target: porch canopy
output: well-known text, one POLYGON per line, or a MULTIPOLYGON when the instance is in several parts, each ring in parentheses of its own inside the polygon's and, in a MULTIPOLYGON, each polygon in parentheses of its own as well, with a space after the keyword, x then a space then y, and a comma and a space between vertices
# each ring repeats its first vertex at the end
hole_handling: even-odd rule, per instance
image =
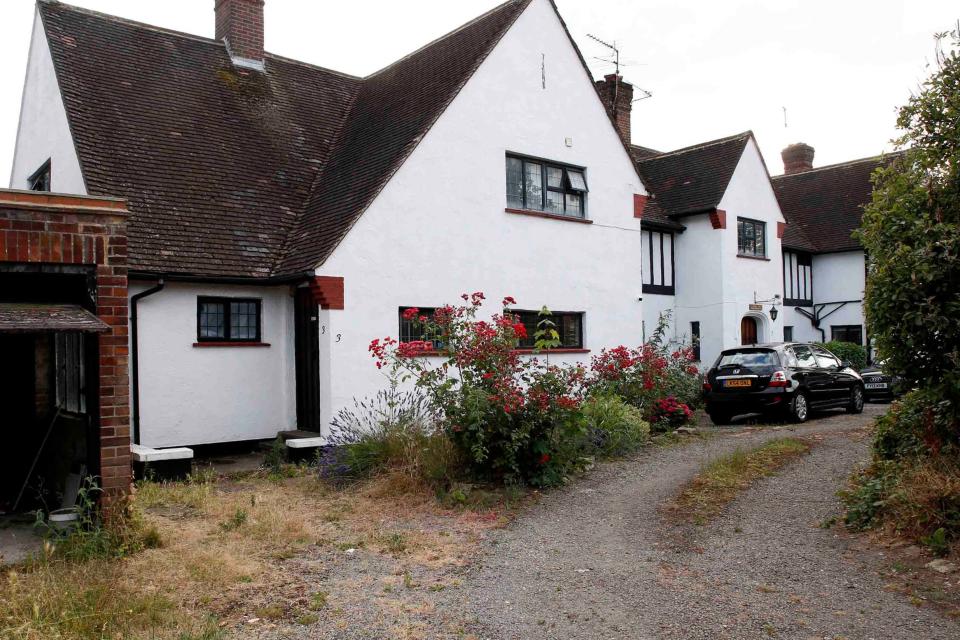
POLYGON ((110 327, 89 311, 78 305, 60 304, 10 303, 0 303, 0 334, 8 333, 35 333, 63 331, 101 333, 109 331, 110 327))

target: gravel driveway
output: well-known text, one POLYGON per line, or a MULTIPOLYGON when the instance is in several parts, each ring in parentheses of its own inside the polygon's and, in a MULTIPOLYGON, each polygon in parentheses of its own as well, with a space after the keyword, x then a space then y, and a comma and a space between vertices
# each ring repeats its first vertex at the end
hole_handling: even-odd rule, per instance
POLYGON ((960 626, 927 609, 914 607, 903 595, 884 591, 878 554, 856 552, 845 537, 817 525, 840 512, 836 494, 855 465, 868 458, 868 444, 862 429, 887 407, 870 404, 862 416, 832 415, 799 427, 732 432, 681 447, 653 450, 638 459, 602 467, 566 490, 550 493, 532 510, 493 537, 484 556, 464 578, 462 589, 447 591, 437 608, 465 616, 467 631, 483 639, 546 638, 570 639, 637 638, 743 638, 960 639, 960 626), (707 459, 783 435, 801 435, 818 441, 810 455, 742 494, 722 517, 705 527, 677 530, 658 510, 707 459))

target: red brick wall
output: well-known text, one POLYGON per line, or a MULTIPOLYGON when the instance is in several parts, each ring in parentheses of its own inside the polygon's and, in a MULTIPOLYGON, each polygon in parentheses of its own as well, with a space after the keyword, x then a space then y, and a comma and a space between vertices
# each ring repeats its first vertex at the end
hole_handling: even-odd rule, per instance
POLYGON ((128 361, 128 325, 126 204, 117 200, 0 190, 0 262, 84 265, 96 268, 96 313, 112 330, 99 336, 100 473, 102 485, 107 496, 112 498, 127 493, 131 484, 128 361))
POLYGON ((264 54, 264 17, 263 0, 216 0, 215 9, 215 36, 217 40, 227 40, 232 55, 253 60, 263 60, 264 54))

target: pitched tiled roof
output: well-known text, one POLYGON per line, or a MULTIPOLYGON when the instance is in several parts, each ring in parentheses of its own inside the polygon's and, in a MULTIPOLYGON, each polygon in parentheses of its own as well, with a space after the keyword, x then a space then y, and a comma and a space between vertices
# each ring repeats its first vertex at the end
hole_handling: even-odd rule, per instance
POLYGON ((662 225, 678 225, 677 218, 696 213, 704 213, 716 208, 720 203, 748 141, 752 136, 751 131, 665 153, 643 157, 634 150, 638 172, 652 197, 644 213, 644 221, 662 225))
POLYGON ((88 193, 127 198, 130 210, 130 264, 133 271, 264 278, 307 270, 321 263, 397 169, 531 0, 511 0, 365 80, 268 54, 263 73, 235 68, 222 42, 161 29, 46 0, 38 3, 88 193))
POLYGON ((885 162, 884 157, 873 157, 772 178, 772 183, 784 215, 788 223, 783 240, 784 247, 819 253, 859 249, 861 245, 851 234, 860 226, 864 205, 870 202, 872 195, 871 173, 885 162))
POLYGON ((284 271, 308 269, 318 264, 329 254, 382 189, 527 6, 531 0, 515 0, 502 5, 369 77, 364 80, 336 147, 300 220, 290 237, 281 266, 284 271))

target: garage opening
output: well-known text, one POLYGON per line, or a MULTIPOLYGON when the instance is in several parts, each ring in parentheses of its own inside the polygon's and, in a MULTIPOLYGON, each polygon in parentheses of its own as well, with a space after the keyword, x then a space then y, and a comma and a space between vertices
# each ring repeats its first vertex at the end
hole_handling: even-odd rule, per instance
MULTIPOLYGON (((21 290, 16 303, 0 299, 0 436, 4 445, 0 448, 0 514, 22 513, 39 509, 47 512, 73 507, 83 478, 99 473, 99 448, 97 436, 97 333, 108 331, 109 327, 80 304, 22 301, 37 295, 27 295, 21 290)), ((29 279, 26 274, 0 274, 0 287, 6 300, 29 279)), ((63 276, 55 288, 44 291, 47 298, 57 291, 83 294, 87 289, 75 290, 86 280, 63 276)), ((74 295, 62 295, 69 300, 74 295)))

